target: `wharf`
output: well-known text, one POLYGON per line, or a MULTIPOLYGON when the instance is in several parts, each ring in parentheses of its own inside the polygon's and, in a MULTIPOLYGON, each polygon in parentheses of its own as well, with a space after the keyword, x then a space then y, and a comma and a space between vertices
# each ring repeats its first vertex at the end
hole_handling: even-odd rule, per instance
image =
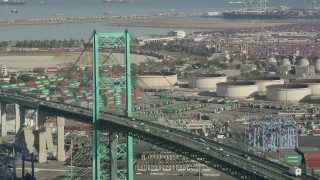
POLYGON ((108 21, 109 22, 113 22, 137 20, 161 19, 170 18, 194 17, 200 17, 204 13, 168 13, 166 14, 144 15, 140 15, 118 16, 105 16, 83 17, 77 17, 73 18, 61 17, 48 18, 38 19, 22 19, 14 20, 10 19, 4 20, 0 20, 0 26, 22 25, 34 25, 53 24, 74 23, 86 23, 90 22, 91 23, 104 22, 108 21))

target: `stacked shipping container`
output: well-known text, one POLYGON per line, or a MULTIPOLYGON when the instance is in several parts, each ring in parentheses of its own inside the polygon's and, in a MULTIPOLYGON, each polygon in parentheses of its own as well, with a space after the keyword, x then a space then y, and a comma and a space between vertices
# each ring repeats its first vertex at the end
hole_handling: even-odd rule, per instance
POLYGON ((301 154, 303 157, 303 162, 305 165, 305 169, 307 172, 311 172, 312 170, 312 168, 319 167, 320 167, 320 148, 308 147, 299 147, 298 149, 297 147, 297 152, 301 154))

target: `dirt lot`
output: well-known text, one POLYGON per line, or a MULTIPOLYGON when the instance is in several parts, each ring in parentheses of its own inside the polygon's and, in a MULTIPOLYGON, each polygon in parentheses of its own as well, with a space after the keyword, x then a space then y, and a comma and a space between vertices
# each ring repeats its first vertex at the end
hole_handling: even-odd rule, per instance
MULTIPOLYGON (((36 67, 60 67, 64 66, 68 63, 72 63, 76 62, 79 57, 77 65, 81 66, 90 65, 92 64, 92 56, 91 52, 87 52, 81 55, 81 52, 13 52, 2 52, 0 56, 0 64, 6 65, 9 70, 27 70, 32 69, 36 67)), ((106 64, 110 65, 119 63, 124 65, 124 54, 113 53, 106 62, 106 64)), ((132 54, 131 57, 131 62, 138 63, 142 62, 146 60, 147 56, 142 55, 138 55, 132 54)), ((110 54, 104 53, 99 55, 99 59, 100 63, 104 62, 110 54)), ((147 58, 157 59, 153 57, 149 57, 147 58)))

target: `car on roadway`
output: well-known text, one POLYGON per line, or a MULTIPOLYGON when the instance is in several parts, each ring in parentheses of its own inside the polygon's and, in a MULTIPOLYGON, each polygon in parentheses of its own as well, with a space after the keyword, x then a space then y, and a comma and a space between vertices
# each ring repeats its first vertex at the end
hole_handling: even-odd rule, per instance
POLYGON ((251 157, 244 153, 245 154, 241 154, 240 156, 248 160, 251 160, 251 157))

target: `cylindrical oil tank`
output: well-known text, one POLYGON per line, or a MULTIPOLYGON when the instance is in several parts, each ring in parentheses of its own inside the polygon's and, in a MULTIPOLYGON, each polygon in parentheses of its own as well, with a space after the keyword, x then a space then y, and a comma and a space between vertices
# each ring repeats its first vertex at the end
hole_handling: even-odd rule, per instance
POLYGON ((302 84, 309 85, 311 89, 311 95, 314 96, 319 96, 320 94, 320 79, 298 79, 296 80, 292 83, 298 84, 302 84))
POLYGON ((217 84, 217 92, 216 90, 217 96, 232 98, 239 99, 244 99, 249 96, 253 96, 258 95, 258 84, 252 81, 236 81, 234 82, 222 82, 217 84))
POLYGON ((226 82, 227 80, 227 76, 223 74, 208 74, 190 73, 188 79, 189 87, 192 88, 196 88, 210 90, 216 91, 216 84, 220 82, 226 82))
POLYGON ((177 82, 177 75, 176 73, 168 72, 145 72, 141 74, 136 76, 133 76, 132 83, 133 86, 138 86, 139 88, 146 89, 170 89, 174 87, 172 86, 175 86, 177 82))
POLYGON ((257 83, 258 85, 258 91, 261 93, 265 94, 266 92, 266 86, 270 85, 283 84, 284 84, 284 79, 282 79, 279 77, 257 77, 253 78, 250 78, 245 80, 252 81, 253 81, 257 83))
POLYGON ((285 84, 281 85, 273 85, 267 86, 266 97, 269 100, 284 102, 299 102, 304 101, 310 99, 311 89, 308 85, 302 84, 285 84))

